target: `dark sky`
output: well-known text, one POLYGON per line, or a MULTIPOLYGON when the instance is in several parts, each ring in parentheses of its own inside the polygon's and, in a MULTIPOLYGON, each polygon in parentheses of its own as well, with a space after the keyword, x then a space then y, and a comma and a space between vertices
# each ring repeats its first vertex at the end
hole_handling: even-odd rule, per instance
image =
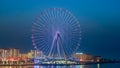
POLYGON ((76 17, 79 21, 81 26, 82 33, 82 37, 80 49, 81 52, 88 53, 95 55, 100 55, 104 57, 115 58, 120 58, 119 51, 120 53, 120 1, 118 0, 0 0, 0 48, 3 48, 14 47, 22 49, 22 51, 28 51, 31 49, 33 49, 33 46, 31 40, 31 27, 33 22, 38 15, 39 17, 40 12, 45 9, 49 8, 56 7, 64 8, 72 12, 76 17))

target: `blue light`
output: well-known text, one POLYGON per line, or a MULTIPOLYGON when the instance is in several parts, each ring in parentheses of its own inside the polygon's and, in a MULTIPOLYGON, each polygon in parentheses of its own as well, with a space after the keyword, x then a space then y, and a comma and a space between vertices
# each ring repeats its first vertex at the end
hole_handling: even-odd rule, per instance
POLYGON ((38 59, 34 59, 34 63, 36 64, 40 62, 40 60, 38 59))

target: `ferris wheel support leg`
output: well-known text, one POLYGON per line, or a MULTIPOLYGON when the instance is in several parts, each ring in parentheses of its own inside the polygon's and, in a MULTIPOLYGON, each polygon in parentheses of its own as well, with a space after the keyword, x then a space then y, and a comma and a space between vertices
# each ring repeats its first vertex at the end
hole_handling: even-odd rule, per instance
POLYGON ((50 57, 51 56, 51 52, 52 52, 54 45, 55 39, 54 37, 52 44, 50 51, 48 56, 50 57))

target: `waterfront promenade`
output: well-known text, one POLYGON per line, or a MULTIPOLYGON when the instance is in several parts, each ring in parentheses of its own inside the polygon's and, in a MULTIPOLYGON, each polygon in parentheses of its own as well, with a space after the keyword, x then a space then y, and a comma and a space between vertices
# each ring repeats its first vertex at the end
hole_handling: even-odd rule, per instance
POLYGON ((120 63, 120 61, 112 61, 106 62, 108 61, 104 62, 106 61, 102 62, 84 62, 72 63, 68 63, 64 64, 66 63, 62 64, 57 64, 55 63, 51 64, 43 63, 45 64, 40 63, 36 64, 32 63, 27 63, 15 64, 0 64, 0 66, 31 66, 36 65, 49 66, 53 65, 56 66, 64 66, 77 65, 84 65, 95 64, 99 64, 112 63, 120 63))

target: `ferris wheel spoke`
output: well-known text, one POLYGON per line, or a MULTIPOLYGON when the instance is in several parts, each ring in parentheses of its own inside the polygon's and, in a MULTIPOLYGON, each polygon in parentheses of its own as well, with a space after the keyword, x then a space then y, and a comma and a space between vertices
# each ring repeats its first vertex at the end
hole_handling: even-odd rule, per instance
POLYGON ((36 30, 36 33, 32 34, 36 37, 45 37, 46 35, 46 34, 42 32, 37 32, 36 30))
MULTIPOLYGON (((68 24, 67 20, 69 16, 69 14, 68 16, 65 12, 64 15, 65 16, 64 19, 65 24, 69 25, 68 24)), ((67 12, 67 11, 66 10, 66 12, 67 12)))
POLYGON ((37 21, 33 22, 36 23, 37 25, 44 26, 45 26, 45 23, 40 19, 42 18, 37 18, 37 21), (40 22, 42 23, 39 23, 40 22))
POLYGON ((49 19, 47 13, 46 15, 46 11, 42 13, 42 16, 46 22, 47 24, 49 21, 49 19))
MULTIPOLYGON (((66 23, 69 23, 70 24, 72 19, 73 21, 74 19, 70 12, 69 13, 69 18, 68 18, 66 23)), ((74 21, 71 23, 74 23, 75 25, 74 21)))
POLYGON ((36 25, 35 23, 33 28, 45 28, 45 25, 44 24, 40 24, 36 23, 36 25))
POLYGON ((39 28, 33 28, 35 29, 31 31, 40 33, 41 31, 41 33, 47 30, 45 29, 43 30, 39 28))
POLYGON ((48 47, 46 43, 44 42, 40 43, 39 42, 38 48, 39 48, 43 50, 47 48, 48 47))

